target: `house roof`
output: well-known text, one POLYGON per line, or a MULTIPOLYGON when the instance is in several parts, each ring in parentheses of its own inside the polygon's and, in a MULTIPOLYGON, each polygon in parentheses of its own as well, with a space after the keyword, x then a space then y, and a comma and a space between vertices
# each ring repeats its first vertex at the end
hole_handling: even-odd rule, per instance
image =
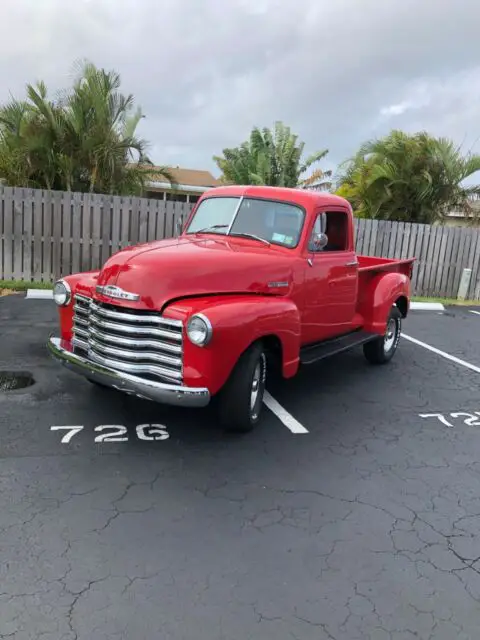
MULTIPOLYGON (((188 185, 196 187, 215 187, 221 184, 219 180, 212 175, 209 171, 183 168, 176 166, 178 167, 168 167, 169 172, 172 174, 174 182, 175 182, 179 185, 188 185)), ((161 175, 152 179, 156 182, 167 182, 161 175)), ((153 173, 157 167, 151 167, 153 173)))

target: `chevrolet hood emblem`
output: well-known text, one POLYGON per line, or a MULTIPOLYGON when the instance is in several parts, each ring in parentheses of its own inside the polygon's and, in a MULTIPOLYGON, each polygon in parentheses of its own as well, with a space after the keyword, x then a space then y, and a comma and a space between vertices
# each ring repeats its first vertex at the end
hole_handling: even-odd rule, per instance
POLYGON ((98 285, 96 288, 96 292, 110 298, 126 300, 135 301, 139 300, 140 295, 132 292, 125 291, 119 287, 113 285, 109 285, 103 286, 98 285))

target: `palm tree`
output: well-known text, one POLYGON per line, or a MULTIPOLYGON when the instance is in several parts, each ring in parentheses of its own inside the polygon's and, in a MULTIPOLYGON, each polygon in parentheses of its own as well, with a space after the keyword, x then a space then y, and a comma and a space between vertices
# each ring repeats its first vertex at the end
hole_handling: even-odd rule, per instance
POLYGON ((304 142, 298 142, 298 136, 292 133, 289 127, 280 122, 276 122, 273 132, 267 128, 253 128, 248 141, 243 142, 239 147, 223 149, 223 156, 214 156, 214 160, 221 171, 223 181, 236 184, 246 184, 324 189, 330 188, 330 183, 325 179, 331 176, 331 172, 317 169, 308 177, 303 177, 310 167, 321 160, 328 154, 328 150, 323 150, 313 154, 302 161, 304 142))
POLYGON ((71 90, 59 95, 56 100, 50 100, 45 84, 41 82, 35 86, 27 85, 27 101, 14 100, 0 109, 0 176, 10 186, 27 186, 52 189, 138 195, 143 194, 147 181, 160 174, 171 183, 171 177, 167 168, 153 166, 146 153, 147 143, 136 135, 137 126, 144 116, 139 108, 135 108, 133 96, 120 93, 120 76, 115 72, 97 68, 88 61, 77 65, 78 71, 71 90))
POLYGON ((387 137, 365 143, 355 156, 341 166, 341 172, 337 182, 338 186, 337 193, 347 198, 359 217, 365 217, 432 224, 436 222, 442 222, 451 210, 473 212, 472 197, 480 193, 480 186, 465 186, 464 181, 480 170, 480 156, 471 154, 463 156, 460 148, 451 141, 444 138, 435 138, 424 132, 410 135, 400 131, 392 131, 387 137))

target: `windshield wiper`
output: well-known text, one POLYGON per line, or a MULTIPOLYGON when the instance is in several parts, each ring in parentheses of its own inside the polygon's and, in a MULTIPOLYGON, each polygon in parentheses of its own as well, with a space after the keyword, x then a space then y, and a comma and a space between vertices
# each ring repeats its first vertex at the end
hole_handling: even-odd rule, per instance
POLYGON ((230 226, 227 224, 215 224, 217 225, 212 225, 201 229, 196 231, 195 231, 189 233, 198 233, 207 232, 211 230, 223 228, 227 228, 230 226))
POLYGON ((244 237, 254 239, 264 243, 268 245, 269 246, 271 246, 271 243, 267 240, 258 236, 253 234, 247 233, 235 232, 237 233, 231 233, 227 235, 233 236, 244 237))

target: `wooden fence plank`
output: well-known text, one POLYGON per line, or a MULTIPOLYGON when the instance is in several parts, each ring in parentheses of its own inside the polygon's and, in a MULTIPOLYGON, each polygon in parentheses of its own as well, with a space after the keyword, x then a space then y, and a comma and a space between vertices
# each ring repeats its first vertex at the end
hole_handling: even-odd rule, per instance
POLYGON ((422 262, 422 252, 424 229, 424 225, 415 225, 415 234, 414 232, 415 245, 414 254, 417 258, 416 264, 413 275, 412 282, 412 292, 417 295, 421 295, 419 288, 419 283, 420 273, 422 262))
POLYGON ((33 221, 34 191, 30 189, 25 189, 24 198, 24 218, 23 241, 23 267, 22 278, 26 281, 31 281, 33 278, 33 255, 32 251, 33 247, 33 221))
POLYGON ((91 237, 91 195, 87 193, 83 194, 82 209, 81 245, 81 270, 86 271, 91 269, 91 243, 90 245, 91 237))
POLYGON ((43 210, 44 204, 43 202, 44 194, 42 190, 35 190, 33 193, 33 271, 33 280, 40 282, 40 281, 44 281, 43 258, 43 210))
POLYGON ((62 199, 62 209, 63 213, 62 230, 62 241, 61 264, 60 272, 63 277, 72 273, 72 194, 64 191, 62 199))
POLYGON ((442 231, 438 226, 436 227, 430 227, 431 231, 430 235, 429 244, 427 251, 427 260, 424 285, 424 296, 432 296, 433 294, 432 271, 434 274, 434 269, 438 267, 436 252, 438 252, 438 247, 437 243, 441 235, 442 231))
POLYGON ((365 249, 366 255, 372 256, 375 255, 375 248, 377 239, 378 229, 378 220, 371 220, 371 232, 368 246, 365 249))
POLYGON ((149 200, 142 198, 140 200, 139 217, 139 221, 138 242, 143 243, 147 241, 148 231, 149 207, 149 200))
POLYGON ((9 280, 13 279, 13 222, 14 216, 13 212, 15 197, 15 188, 5 187, 3 195, 4 205, 4 224, 3 275, 3 279, 9 280))
POLYGON ((103 203, 102 225, 101 232, 100 262, 99 268, 103 266, 112 253, 111 249, 112 227, 112 196, 104 196, 103 203))
POLYGON ((53 208, 52 200, 53 192, 49 191, 44 191, 43 222, 43 265, 42 265, 44 277, 44 281, 48 282, 53 280, 52 257, 52 206, 53 208))
POLYGON ((96 197, 92 201, 91 233, 91 269, 100 269, 100 248, 104 208, 104 196, 96 197))
POLYGON ((20 280, 23 278, 23 224, 24 188, 16 188, 13 203, 13 279, 20 280))
POLYGON ((156 227, 157 223, 158 203, 159 203, 158 199, 150 199, 149 202, 148 228, 147 231, 147 241, 150 242, 156 240, 156 227))
POLYGON ((121 247, 121 232, 122 210, 122 198, 119 196, 112 196, 112 222, 111 251, 112 254, 118 251, 121 247))
POLYGON ((399 229, 399 223, 392 223, 390 236, 388 248, 388 257, 393 258, 397 257, 398 247, 398 238, 397 240, 399 229))
POLYGON ((140 205, 140 199, 136 197, 131 199, 131 214, 130 231, 129 240, 132 245, 139 243, 139 227, 140 205))
POLYGON ((445 230, 447 238, 446 245, 445 255, 445 259, 443 265, 441 280, 440 291, 439 295, 442 297, 447 297, 448 285, 448 277, 449 269, 452 258, 453 247, 454 241, 454 227, 446 227, 445 230))
POLYGON ((171 238, 173 235, 174 227, 174 223, 175 209, 174 202, 170 201, 165 201, 165 220, 164 233, 163 238, 171 238))
POLYGON ((454 285, 458 261, 458 255, 460 239, 461 229, 456 226, 453 230, 453 245, 450 263, 449 264, 448 277, 447 282, 446 297, 456 297, 456 292, 454 293, 454 285))
POLYGON ((54 281, 59 278, 61 274, 61 265, 62 245, 63 239, 62 235, 63 211, 62 192, 53 191, 52 206, 52 273, 54 281))
POLYGON ((122 198, 121 209, 121 215, 120 238, 120 247, 124 248, 130 244, 130 232, 131 210, 131 198, 122 198))
POLYGON ((442 275, 446 265, 445 257, 446 253, 448 236, 445 227, 441 227, 441 236, 439 248, 437 255, 437 268, 434 274, 433 283, 433 295, 437 297, 441 297, 441 287, 442 275))
POLYGON ((469 299, 478 299, 476 295, 477 282, 480 286, 480 232, 476 231, 474 238, 474 245, 473 256, 469 266, 472 270, 472 275, 469 290, 469 299))
POLYGON ((72 267, 72 273, 77 273, 81 270, 83 246, 81 242, 82 236, 83 199, 82 194, 74 193, 72 199, 72 261, 71 259, 72 267))

